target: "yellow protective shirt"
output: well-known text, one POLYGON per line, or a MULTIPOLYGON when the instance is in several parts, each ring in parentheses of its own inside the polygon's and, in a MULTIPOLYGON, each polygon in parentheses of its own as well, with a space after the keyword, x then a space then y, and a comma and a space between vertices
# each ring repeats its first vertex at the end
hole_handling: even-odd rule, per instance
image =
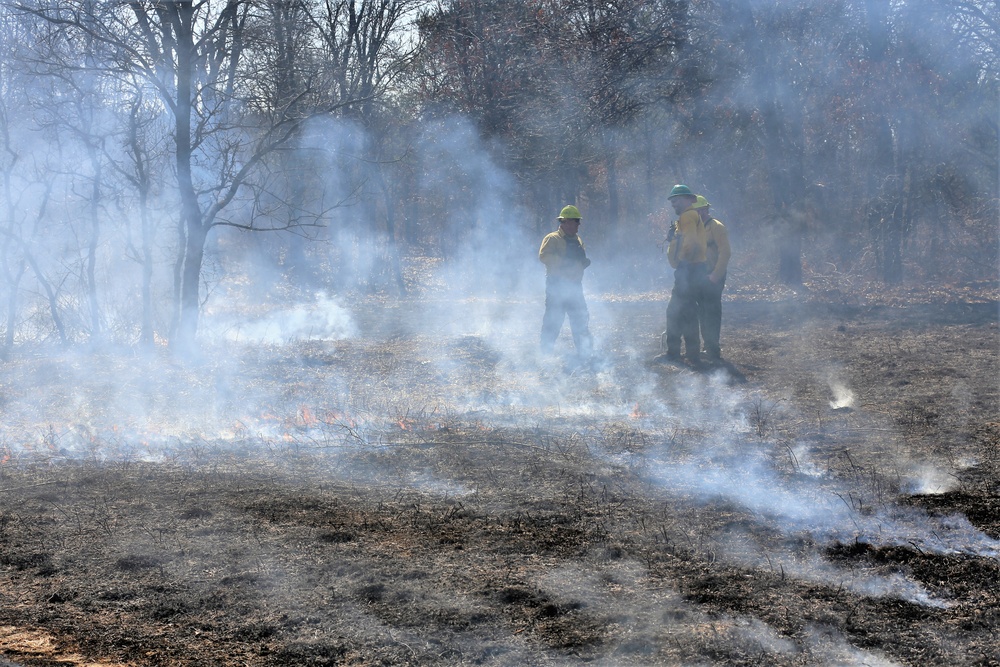
POLYGON ((682 262, 691 263, 701 263, 706 261, 707 251, 707 241, 705 227, 697 210, 690 207, 683 211, 675 225, 676 234, 669 244, 667 253, 670 266, 676 269, 682 262))
POLYGON ((729 261, 731 257, 731 249, 726 228, 721 221, 711 217, 705 224, 707 244, 707 263, 710 273, 709 279, 716 281, 721 280, 726 274, 729 261))
POLYGON ((577 235, 570 237, 560 229, 545 236, 541 244, 539 252, 539 259, 546 267, 547 276, 578 282, 582 282, 584 270, 590 265, 582 239, 577 235), (579 247, 574 247, 577 242, 579 247))

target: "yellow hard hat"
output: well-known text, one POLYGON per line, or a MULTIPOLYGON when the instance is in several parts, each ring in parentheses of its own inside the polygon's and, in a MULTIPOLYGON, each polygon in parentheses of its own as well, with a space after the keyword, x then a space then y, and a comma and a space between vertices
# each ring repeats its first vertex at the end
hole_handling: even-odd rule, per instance
POLYGON ((566 205, 560 212, 558 219, 583 219, 579 211, 575 206, 571 205, 566 205))
POLYGON ((696 195, 696 202, 690 206, 694 209, 708 208, 710 205, 706 198, 701 195, 696 195))

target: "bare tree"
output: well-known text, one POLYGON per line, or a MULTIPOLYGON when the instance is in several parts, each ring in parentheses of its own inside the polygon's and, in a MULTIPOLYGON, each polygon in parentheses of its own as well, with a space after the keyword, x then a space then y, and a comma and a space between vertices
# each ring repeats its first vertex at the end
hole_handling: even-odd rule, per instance
POLYGON ((271 100, 274 106, 260 107, 249 82, 240 78, 241 66, 249 51, 245 33, 253 4, 247 0, 164 1, 135 0, 125 3, 78 3, 59 0, 39 0, 33 4, 20 3, 19 8, 50 23, 59 30, 84 36, 87 41, 101 46, 107 60, 94 63, 93 70, 103 76, 131 81, 138 77, 144 80, 172 121, 172 161, 178 201, 177 250, 174 272, 175 315, 171 331, 172 347, 192 346, 197 329, 200 306, 200 282, 206 242, 211 229, 219 224, 255 230, 252 219, 225 218, 222 214, 247 190, 252 199, 254 179, 264 160, 289 142, 304 117, 289 112, 306 93, 305 89, 289 99, 271 100))
POLYGON ((29 150, 23 143, 25 131, 36 131, 40 129, 30 118, 32 78, 23 63, 24 49, 31 39, 30 35, 5 12, 0 27, 3 31, 0 43, 3 53, 0 59, 0 168, 2 208, 0 223, 0 265, 6 288, 6 322, 3 351, 5 359, 14 344, 21 309, 22 291, 28 294, 37 287, 25 284, 28 270, 44 296, 55 332, 60 342, 66 345, 68 337, 59 302, 59 288, 50 278, 36 251, 43 234, 48 205, 56 178, 46 161, 48 151, 41 149, 29 150))

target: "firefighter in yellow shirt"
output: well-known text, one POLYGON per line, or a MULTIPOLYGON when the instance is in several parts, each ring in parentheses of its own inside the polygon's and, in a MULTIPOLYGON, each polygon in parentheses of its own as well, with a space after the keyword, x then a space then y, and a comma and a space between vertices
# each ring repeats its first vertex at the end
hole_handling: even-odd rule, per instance
POLYGON ((546 354, 551 354, 563 323, 568 315, 577 356, 589 361, 593 351, 593 343, 589 328, 589 314, 584 297, 582 283, 584 272, 591 262, 587 257, 585 246, 577 233, 579 229, 582 217, 576 206, 568 205, 563 208, 558 216, 559 229, 544 237, 539 250, 539 258, 546 268, 546 289, 545 306, 541 334, 541 351, 546 354))
POLYGON ((683 339, 686 358, 697 364, 700 360, 700 344, 698 314, 698 306, 708 273, 706 263, 707 248, 705 227, 695 206, 696 196, 687 185, 678 184, 672 188, 669 199, 679 218, 671 228, 667 253, 668 261, 674 269, 674 283, 667 309, 667 325, 663 337, 666 349, 660 360, 675 361, 681 359, 681 343, 683 339))
POLYGON ((726 228, 720 221, 712 217, 709 211, 710 204, 703 196, 698 195, 693 206, 699 213, 706 230, 706 265, 708 272, 707 280, 701 294, 698 315, 705 350, 710 360, 721 360, 720 338, 722 315, 722 294, 725 284, 728 264, 731 256, 731 249, 726 228))

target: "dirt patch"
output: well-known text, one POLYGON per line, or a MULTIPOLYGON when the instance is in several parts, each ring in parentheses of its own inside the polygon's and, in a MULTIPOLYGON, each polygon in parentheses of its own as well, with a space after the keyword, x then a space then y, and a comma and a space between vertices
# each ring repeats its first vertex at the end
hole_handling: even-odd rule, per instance
MULTIPOLYGON (((189 368, 158 366, 147 384, 125 382, 131 360, 115 358, 71 374, 72 360, 20 358, 5 367, 5 460, 0 470, 0 654, 26 665, 281 665, 766 664, 997 665, 998 614, 1000 343, 996 304, 867 308, 744 300, 727 303, 723 363, 696 367, 653 364, 664 305, 608 299, 592 308, 604 355, 594 369, 534 356, 533 332, 509 339, 400 331, 410 314, 372 315, 357 339, 247 350, 224 368, 211 359, 189 368), (29 414, 22 384, 38 394, 29 414), (88 422, 65 411, 85 404, 88 422)), ((413 304, 413 317, 434 305, 413 304)))

